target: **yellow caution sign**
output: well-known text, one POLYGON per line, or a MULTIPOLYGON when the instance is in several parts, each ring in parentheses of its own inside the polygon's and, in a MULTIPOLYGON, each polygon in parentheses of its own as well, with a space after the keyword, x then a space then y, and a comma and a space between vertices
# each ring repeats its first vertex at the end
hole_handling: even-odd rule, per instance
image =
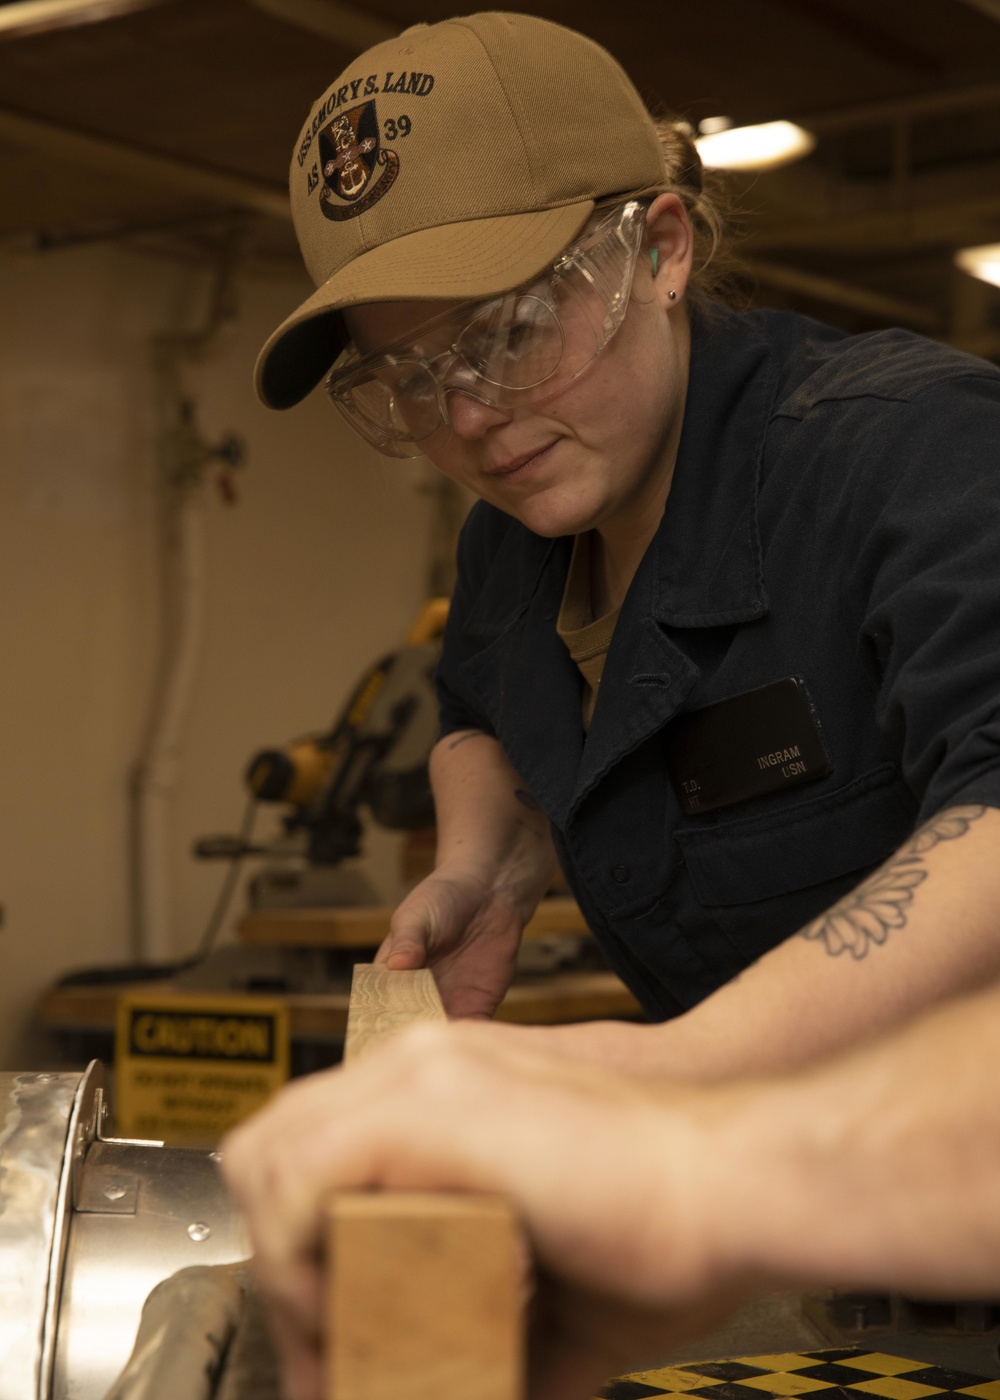
POLYGON ((274 999, 179 993, 146 994, 139 990, 121 995, 118 1004, 115 1047, 116 1131, 119 1136, 163 1140, 177 1145, 211 1146, 224 1132, 259 1108, 289 1077, 289 1033, 287 1004, 274 999))

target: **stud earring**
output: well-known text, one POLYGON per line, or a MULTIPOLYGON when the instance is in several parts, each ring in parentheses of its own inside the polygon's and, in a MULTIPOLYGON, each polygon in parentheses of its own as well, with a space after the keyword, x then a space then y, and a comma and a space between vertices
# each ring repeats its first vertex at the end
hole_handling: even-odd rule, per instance
POLYGON ((668 298, 671 300, 676 300, 677 295, 675 290, 670 290, 668 293, 668 298))

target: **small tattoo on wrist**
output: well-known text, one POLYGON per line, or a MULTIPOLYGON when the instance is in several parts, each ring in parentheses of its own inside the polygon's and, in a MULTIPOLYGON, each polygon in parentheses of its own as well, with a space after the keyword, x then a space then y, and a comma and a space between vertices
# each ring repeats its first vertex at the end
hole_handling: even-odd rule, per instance
POLYGON ((453 750, 463 743, 472 738, 481 736, 483 731, 476 729, 472 729, 458 734, 448 746, 449 751, 453 750))

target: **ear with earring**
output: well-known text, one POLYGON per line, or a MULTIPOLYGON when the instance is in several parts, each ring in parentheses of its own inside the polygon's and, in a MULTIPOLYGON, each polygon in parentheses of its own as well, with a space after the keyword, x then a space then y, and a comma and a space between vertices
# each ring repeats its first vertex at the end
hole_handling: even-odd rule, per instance
MULTIPOLYGON (((649 253, 652 269, 652 274, 655 279, 658 271, 658 249, 652 248, 649 253)), ((668 299, 672 301, 676 301, 677 293, 672 289, 668 291, 668 299)))

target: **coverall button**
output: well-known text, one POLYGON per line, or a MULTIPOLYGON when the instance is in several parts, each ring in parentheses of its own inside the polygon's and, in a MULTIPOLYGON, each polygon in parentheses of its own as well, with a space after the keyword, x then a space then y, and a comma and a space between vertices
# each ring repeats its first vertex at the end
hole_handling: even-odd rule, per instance
POLYGON ((618 883, 627 883, 631 877, 631 873, 630 869, 627 865, 621 864, 612 868, 611 873, 613 879, 618 883))

